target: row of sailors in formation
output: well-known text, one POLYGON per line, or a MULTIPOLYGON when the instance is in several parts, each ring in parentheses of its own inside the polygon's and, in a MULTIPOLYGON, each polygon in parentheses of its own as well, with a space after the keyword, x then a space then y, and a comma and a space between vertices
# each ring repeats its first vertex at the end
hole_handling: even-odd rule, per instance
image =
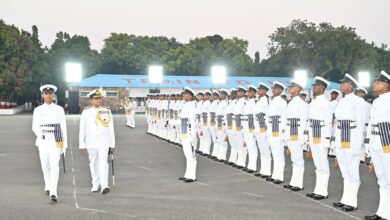
POLYGON ((292 100, 288 102, 280 96, 287 87, 282 83, 275 80, 272 88, 262 82, 256 87, 251 85, 246 88, 241 86, 229 90, 207 91, 195 93, 191 88, 186 87, 182 94, 172 95, 157 94, 149 96, 146 105, 146 114, 148 125, 148 133, 182 146, 187 161, 185 176, 178 179, 188 182, 196 181, 196 162, 195 151, 219 161, 247 171, 276 184, 284 183, 285 154, 283 146, 287 145, 292 161, 292 176, 290 182, 284 187, 296 192, 303 189, 304 164, 303 151, 308 144, 316 169, 316 182, 313 193, 308 193, 307 196, 316 200, 328 199, 329 162, 328 153, 336 155, 343 179, 343 194, 340 201, 332 204, 346 212, 357 209, 357 196, 360 185, 359 164, 366 151, 370 151, 380 187, 380 200, 377 213, 365 219, 390 219, 390 116, 390 76, 383 70, 374 83, 374 93, 380 95, 374 101, 372 106, 353 92, 363 96, 368 92, 363 89, 358 89, 358 82, 350 75, 346 73, 340 84, 340 92, 335 90, 331 91, 331 101, 326 98, 324 93, 329 84, 326 79, 317 76, 312 87, 314 99, 308 104, 302 96, 304 86, 293 80, 287 88, 292 100), (257 173, 257 161, 260 153, 260 169, 257 173), (267 91, 272 91, 272 99, 267 96, 267 91), (337 101, 337 95, 342 92, 343 97, 337 101), (228 155, 228 145, 232 146, 228 155))

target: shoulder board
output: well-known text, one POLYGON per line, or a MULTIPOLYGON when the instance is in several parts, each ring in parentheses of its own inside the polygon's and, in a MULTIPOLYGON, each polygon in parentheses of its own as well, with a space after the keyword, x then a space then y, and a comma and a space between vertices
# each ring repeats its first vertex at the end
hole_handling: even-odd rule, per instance
POLYGON ((83 109, 85 110, 91 108, 93 106, 88 106, 83 109))

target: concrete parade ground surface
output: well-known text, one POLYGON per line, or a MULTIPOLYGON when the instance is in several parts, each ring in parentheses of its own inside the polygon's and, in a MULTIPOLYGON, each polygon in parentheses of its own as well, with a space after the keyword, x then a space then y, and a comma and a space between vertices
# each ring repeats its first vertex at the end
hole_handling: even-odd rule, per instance
MULTIPOLYGON (((340 170, 334 167, 335 160, 330 158, 331 172, 329 183, 329 199, 317 201, 308 198, 304 195, 313 191, 315 182, 314 164, 312 160, 306 160, 305 169, 304 190, 296 193, 283 188, 283 184, 275 185, 253 175, 202 156, 198 155, 197 181, 193 183, 185 183, 177 179, 184 174, 185 159, 181 148, 145 133, 147 128, 145 115, 136 115, 136 129, 125 127, 126 120, 124 115, 115 115, 114 119, 116 139, 115 166, 116 181, 109 194, 91 193, 91 180, 87 155, 78 151, 79 115, 67 115, 67 123, 69 148, 66 155, 66 174, 63 173, 62 162, 60 160, 60 177, 58 187, 58 203, 54 205, 49 203, 49 197, 44 194, 44 187, 38 152, 35 146, 35 136, 31 129, 32 117, 31 113, 12 116, 0 116, 0 219, 168 219, 313 219, 317 220, 354 219, 363 219, 365 214, 375 214, 379 198, 377 180, 374 173, 368 173, 369 167, 362 163, 360 167, 361 183, 358 200, 358 210, 346 213, 332 206, 332 202, 340 202, 343 187, 340 170)), ((285 177, 284 185, 289 183, 292 169, 290 158, 286 156, 285 177)))

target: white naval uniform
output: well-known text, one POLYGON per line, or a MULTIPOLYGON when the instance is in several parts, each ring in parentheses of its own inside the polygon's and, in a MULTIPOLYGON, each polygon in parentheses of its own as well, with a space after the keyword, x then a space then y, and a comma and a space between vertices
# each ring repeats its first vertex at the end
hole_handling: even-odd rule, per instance
POLYGON ((238 99, 233 112, 234 112, 236 123, 234 139, 233 144, 236 145, 236 148, 238 152, 237 159, 237 166, 245 167, 246 165, 247 149, 244 145, 244 137, 243 130, 244 116, 245 112, 244 109, 246 104, 246 100, 243 96, 242 98, 238 99))
POLYGON ((373 101, 370 115, 369 132, 367 137, 370 139, 369 145, 369 149, 371 153, 371 157, 375 168, 375 172, 378 179, 380 200, 376 214, 384 219, 390 219, 390 143, 390 134, 389 136, 390 128, 390 92, 381 95, 373 101))
POLYGON ((340 202, 353 207, 357 208, 357 197, 360 184, 360 177, 359 172, 360 158, 363 148, 365 124, 366 117, 364 107, 364 103, 363 99, 351 93, 341 99, 335 110, 335 118, 337 122, 335 137, 336 155, 342 175, 344 182, 343 196, 340 202), (348 134, 348 130, 342 133, 341 127, 343 127, 342 122, 349 120, 350 124, 345 127, 349 127, 350 134, 348 134), (344 140, 340 137, 344 134, 349 137, 349 140, 344 140))
MULTIPOLYGON (((371 104, 366 101, 362 98, 363 102, 364 102, 363 107, 364 105, 365 115, 365 122, 364 133, 364 137, 366 137, 367 136, 369 120, 370 118, 371 104)), ((368 145, 363 144, 361 156, 361 161, 364 162, 365 162, 367 155, 367 158, 370 158, 370 155, 368 145)))
POLYGON ((211 135, 209 127, 210 121, 210 116, 209 112, 211 104, 210 100, 206 100, 203 102, 202 109, 202 116, 201 114, 202 123, 201 127, 202 133, 202 137, 200 140, 200 147, 199 151, 207 155, 210 154, 211 141, 212 141, 211 135))
POLYGON ((168 117, 169 105, 169 101, 167 100, 163 100, 162 103, 162 116, 161 125, 162 129, 161 138, 168 140, 168 122, 169 118, 168 117))
POLYGON ((103 107, 87 107, 82 113, 80 119, 79 144, 79 149, 88 149, 89 164, 92 180, 92 187, 91 191, 97 191, 100 185, 102 190, 108 187, 108 173, 109 165, 107 161, 109 148, 115 148, 115 138, 113 120, 110 109, 103 107))
POLYGON ((320 195, 326 197, 328 196, 328 185, 330 172, 329 171, 328 150, 330 147, 330 140, 326 139, 331 137, 332 121, 333 113, 331 104, 329 100, 322 94, 313 99, 309 106, 309 118, 307 128, 308 126, 310 148, 312 153, 313 159, 316 169, 316 185, 314 191, 315 194, 320 195), (314 132, 317 128, 319 130, 318 134, 314 132))
MULTIPOLYGON (((201 136, 201 116, 203 103, 203 99, 202 101, 197 101, 196 106, 196 125, 195 129, 197 134, 197 138, 193 141, 195 141, 193 145, 197 151, 198 149, 199 151, 198 145, 199 142, 200 143, 201 136)), ((199 146, 201 145, 199 144, 199 146)))
MULTIPOLYGON (((252 99, 247 99, 246 102, 244 109, 243 135, 244 137, 245 142, 248 155, 248 162, 247 169, 250 171, 256 171, 257 169, 257 165, 258 151, 254 134, 255 130, 255 113, 256 103, 255 98, 250 98, 252 99)), ((245 155, 245 160, 246 158, 246 153, 245 155)))
POLYGON ((290 150, 291 154, 292 166, 292 175, 291 180, 289 185, 303 189, 304 164, 303 152, 304 138, 304 131, 307 127, 308 113, 309 113, 308 104, 304 101, 298 96, 296 96, 288 103, 287 110, 287 124, 286 135, 288 146, 290 150))
POLYGON ((227 116, 228 100, 226 99, 220 101, 216 111, 217 123, 216 128, 217 126, 217 137, 215 143, 214 141, 214 149, 218 149, 218 153, 217 151, 216 156, 219 160, 226 160, 227 151, 228 145, 226 138, 227 134, 227 116), (219 147, 215 147, 216 145, 219 147))
POLYGON ((135 128, 135 113, 137 106, 137 102, 133 101, 131 101, 130 103, 129 101, 128 108, 128 120, 127 125, 133 128, 135 128))
POLYGON ((266 176, 271 176, 271 164, 272 162, 271 151, 266 133, 267 129, 268 107, 268 98, 267 96, 263 96, 256 102, 255 113, 255 131, 254 133, 260 153, 260 159, 261 161, 259 174, 266 176))
MULTIPOLYGON (((181 123, 178 123, 176 127, 176 138, 175 143, 176 143, 180 144, 181 142, 181 134, 180 136, 181 130, 181 123)), ((178 120, 180 119, 180 115, 185 103, 185 101, 183 100, 179 100, 178 103, 177 108, 178 116, 178 120)))
POLYGON ((168 141, 173 142, 174 138, 174 114, 176 102, 175 100, 171 100, 169 101, 168 110, 169 108, 168 117, 168 128, 167 137, 168 141))
POLYGON ((234 112, 235 107, 239 99, 229 100, 227 111, 227 134, 230 146, 230 151, 229 162, 235 164, 237 163, 237 159, 238 151, 237 146, 234 142, 235 140, 236 128, 236 124, 234 112))
POLYGON ((272 99, 269 104, 268 115, 268 119, 267 134, 270 146, 273 159, 273 166, 272 179, 275 180, 284 181, 284 168, 285 164, 284 147, 282 143, 282 131, 286 129, 286 123, 287 103, 281 96, 277 96, 272 99))
MULTIPOLYGON (((331 101, 332 111, 333 112, 332 115, 332 130, 331 137, 335 137, 335 132, 337 124, 335 119, 334 116, 334 112, 337 106, 338 102, 337 98, 336 100, 331 101)), ((335 150, 335 142, 332 138, 331 143, 328 155, 333 156, 335 156, 336 155, 335 150)))
POLYGON ((63 108, 53 103, 51 104, 43 104, 34 109, 32 127, 32 129, 36 136, 36 140, 35 144, 38 148, 45 185, 44 191, 50 191, 50 196, 55 195, 57 198, 57 188, 59 176, 59 164, 61 153, 65 153, 67 146, 67 132, 65 114, 63 108), (63 145, 62 148, 57 146, 54 133, 54 127, 51 125, 59 124, 62 132, 63 145))
POLYGON ((195 101, 189 101, 184 103, 180 113, 181 129, 180 134, 181 138, 181 142, 184 154, 186 158, 186 169, 185 173, 184 178, 189 179, 196 180, 196 169, 197 163, 195 151, 194 147, 192 145, 193 141, 196 137, 195 123, 196 117, 195 109, 196 109, 195 101))
POLYGON ((216 113, 220 101, 218 100, 213 100, 210 106, 210 115, 209 113, 210 119, 210 123, 209 127, 211 138, 212 138, 213 148, 211 155, 217 158, 219 150, 219 146, 218 144, 214 144, 216 143, 217 135, 217 120, 216 113))

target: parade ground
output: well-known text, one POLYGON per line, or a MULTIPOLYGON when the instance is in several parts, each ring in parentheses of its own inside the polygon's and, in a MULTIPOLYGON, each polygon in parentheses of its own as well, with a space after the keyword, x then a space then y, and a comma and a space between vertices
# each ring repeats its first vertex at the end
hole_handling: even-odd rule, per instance
MULTIPOLYGON (((58 187, 58 203, 53 205, 49 204, 49 197, 44 194, 44 187, 38 152, 35 146, 35 137, 31 129, 32 113, 12 116, 0 116, 0 196, 0 219, 167 219, 313 219, 317 220, 354 219, 361 219, 376 212, 379 197, 375 174, 368 172, 369 168, 364 164, 360 166, 361 184, 358 199, 358 209, 347 214, 332 206, 332 202, 339 202, 342 194, 342 180, 340 170, 334 167, 334 159, 330 159, 331 173, 329 184, 329 199, 317 201, 308 198, 304 195, 313 191, 315 178, 313 160, 306 160, 305 168, 304 190, 297 193, 284 189, 283 184, 276 185, 265 180, 219 162, 197 155, 198 165, 196 183, 185 183, 177 179, 185 173, 185 158, 180 147, 146 134, 146 121, 144 115, 136 115, 136 129, 131 129, 125 126, 125 115, 114 115, 116 142, 115 171, 116 181, 109 194, 105 195, 90 192, 91 184, 87 155, 78 151, 79 115, 67 115, 67 123, 69 148, 66 155, 66 171, 64 175, 62 161, 60 161, 60 177, 58 187)), ((292 169, 290 159, 286 156, 285 184, 289 183, 292 169)))

